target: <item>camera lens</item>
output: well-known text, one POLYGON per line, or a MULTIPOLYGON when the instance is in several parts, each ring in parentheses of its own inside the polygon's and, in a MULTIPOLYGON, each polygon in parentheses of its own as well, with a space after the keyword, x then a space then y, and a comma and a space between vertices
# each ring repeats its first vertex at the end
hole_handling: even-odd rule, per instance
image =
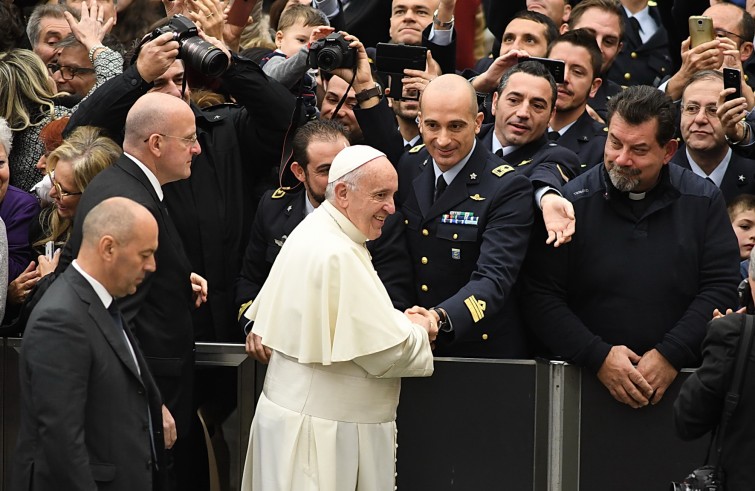
POLYGON ((198 37, 192 37, 185 40, 180 47, 180 57, 193 68, 208 76, 215 77, 222 75, 228 67, 228 58, 224 52, 210 43, 198 37))
POLYGON ((318 65, 320 68, 326 71, 331 71, 336 68, 340 67, 343 60, 342 56, 340 52, 332 48, 323 48, 317 57, 318 65))

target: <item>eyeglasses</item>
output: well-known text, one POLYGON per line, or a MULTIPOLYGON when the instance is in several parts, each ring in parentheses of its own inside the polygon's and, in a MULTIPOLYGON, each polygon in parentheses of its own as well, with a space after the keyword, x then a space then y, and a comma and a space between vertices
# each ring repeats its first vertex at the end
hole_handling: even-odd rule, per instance
MULTIPOLYGON (((172 138, 184 141, 186 143, 190 146, 194 146, 194 144, 196 144, 198 140, 198 136, 196 134, 189 138, 164 134, 160 133, 155 133, 158 135, 163 137, 172 138)), ((145 143, 149 141, 149 137, 144 140, 145 143)))
POLYGON ((741 35, 719 28, 715 30, 717 38, 718 37, 729 37, 733 36, 740 39, 743 43, 744 42, 748 40, 741 35))
POLYGON ((60 71, 62 78, 67 81, 71 80, 78 75, 90 73, 95 73, 95 69, 91 68, 74 67, 56 64, 57 63, 48 63, 47 67, 51 74, 60 71))
POLYGON ((55 188, 61 200, 69 196, 73 196, 82 195, 82 192, 72 192, 64 191, 60 184, 56 181, 54 175, 54 171, 50 172, 50 177, 52 184, 55 188))
POLYGON ((693 103, 681 107, 684 114, 688 116, 696 117, 699 113, 702 108, 706 117, 710 119, 717 119, 717 107, 714 105, 707 105, 703 107, 697 104, 691 104, 693 103))

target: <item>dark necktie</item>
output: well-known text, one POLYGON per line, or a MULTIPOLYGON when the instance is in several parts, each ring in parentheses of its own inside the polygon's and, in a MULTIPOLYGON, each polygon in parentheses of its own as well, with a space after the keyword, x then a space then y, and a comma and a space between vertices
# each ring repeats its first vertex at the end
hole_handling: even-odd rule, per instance
POLYGON ((560 134, 558 131, 548 131, 547 136, 550 141, 558 141, 560 134))
POLYGON ((403 149, 405 153, 406 152, 409 151, 412 147, 412 145, 408 143, 406 144, 405 144, 403 149))
POLYGON ((503 151, 500 147, 499 149, 495 151, 495 155, 500 158, 503 158, 503 151))
POLYGON ((438 178, 436 182, 435 192, 434 197, 434 202, 436 202, 444 192, 448 185, 445 179, 442 174, 438 178))
POLYGON ((638 20, 634 17, 629 17, 629 23, 634 31, 639 37, 639 34, 642 30, 638 20))
POLYGON ((116 326, 119 330, 123 330, 123 325, 122 318, 115 299, 113 299, 110 305, 107 309, 116 326))

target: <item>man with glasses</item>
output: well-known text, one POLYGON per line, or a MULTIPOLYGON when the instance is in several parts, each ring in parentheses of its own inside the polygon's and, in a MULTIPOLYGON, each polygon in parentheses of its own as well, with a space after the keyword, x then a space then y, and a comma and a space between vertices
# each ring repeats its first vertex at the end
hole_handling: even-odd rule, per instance
POLYGON ((723 89, 723 77, 719 72, 707 70, 695 74, 683 91, 681 107, 681 133, 685 144, 678 149, 672 160, 673 163, 692 170, 696 174, 711 181, 719 187, 726 202, 743 193, 755 194, 755 161, 743 157, 732 153, 724 133, 724 129, 716 114, 717 105, 720 93, 723 89))
POLYGON ((163 201, 163 185, 187 179, 191 173, 192 158, 201 152, 196 133, 195 117, 191 109, 183 101, 165 94, 146 94, 136 102, 127 115, 123 145, 124 153, 117 162, 97 175, 87 187, 78 206, 71 237, 61 256, 58 273, 64 270, 82 246, 82 223, 90 210, 105 199, 116 196, 129 198, 145 206, 157 220, 159 232, 159 247, 156 253, 157 271, 146 278, 133 294, 119 301, 125 322, 129 323, 140 345, 167 407, 175 418, 179 447, 185 444, 191 423, 193 404, 194 354, 194 332, 192 326, 192 311, 207 300, 207 283, 202 277, 194 273, 174 223, 163 201))
MULTIPOLYGON (((718 38, 691 48, 689 38, 682 42, 682 67, 667 82, 658 87, 675 100, 680 100, 684 88, 695 73, 704 70, 719 70, 723 67, 736 68, 742 70, 742 64, 751 57, 753 50, 752 40, 755 35, 755 21, 745 10, 738 6, 730 3, 722 3, 713 5, 704 11, 702 15, 710 17, 718 38)), ((742 93, 748 100, 751 106, 754 100, 752 89, 748 86, 743 75, 742 80, 742 93)))

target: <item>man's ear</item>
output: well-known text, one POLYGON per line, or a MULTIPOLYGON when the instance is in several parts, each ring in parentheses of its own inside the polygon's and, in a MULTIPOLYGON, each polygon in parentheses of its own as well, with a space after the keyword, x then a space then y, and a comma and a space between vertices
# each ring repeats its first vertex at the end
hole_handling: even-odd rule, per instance
POLYGON ((306 179, 306 172, 304 168, 297 162, 293 162, 290 168, 296 179, 303 183, 306 179))
POLYGON ((112 236, 108 235, 103 235, 100 239, 98 243, 98 251, 101 258, 106 261, 109 262, 113 260, 113 258, 117 244, 112 236))

